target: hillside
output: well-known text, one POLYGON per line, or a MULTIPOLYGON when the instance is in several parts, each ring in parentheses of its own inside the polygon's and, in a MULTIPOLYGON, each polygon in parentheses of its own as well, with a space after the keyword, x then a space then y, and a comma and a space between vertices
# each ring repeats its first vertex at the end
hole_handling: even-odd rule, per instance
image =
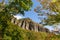
POLYGON ((8 22, 8 26, 9 25, 5 30, 3 37, 3 40, 60 40, 60 35, 56 35, 51 33, 41 32, 36 32, 28 30, 23 29, 20 27, 19 27, 16 25, 12 23, 8 22))
POLYGON ((40 33, 32 31, 26 30, 21 28, 16 25, 12 24, 9 23, 9 27, 7 27, 5 31, 3 39, 4 37, 5 40, 9 39, 7 40, 40 40, 40 39, 44 40, 45 39, 41 39, 44 38, 44 36, 45 36, 46 38, 47 34, 42 32, 40 33), (42 36, 39 36, 40 35, 42 36), (44 34, 44 35, 43 35, 43 34, 44 34))
POLYGON ((5 26, 5 27, 3 27, 4 30, 2 31, 2 26, 0 25, 0 40, 60 40, 60 35, 55 35, 56 34, 50 33, 50 32, 46 32, 46 30, 42 31, 43 29, 45 29, 45 28, 43 28, 43 26, 41 26, 41 23, 40 26, 39 25, 38 23, 33 22, 32 20, 27 18, 26 19, 21 19, 20 22, 19 22, 19 20, 17 20, 12 23, 11 23, 11 21, 7 21, 7 26, 6 23, 3 24, 3 26, 5 26), (29 25, 33 25, 33 26, 27 26, 27 27, 32 27, 33 28, 33 27, 37 27, 38 26, 38 28, 40 27, 41 30, 40 31, 38 30, 38 32, 33 29, 33 30, 28 29, 28 30, 24 28, 23 30, 22 26, 17 25, 18 24, 18 21, 19 23, 22 23, 21 25, 23 24, 24 25, 23 23, 24 23, 23 21, 28 22, 29 25), (35 23, 37 26, 34 26, 35 23), (17 24, 14 23, 17 23, 17 24), (29 24, 32 23, 32 24, 29 24), (22 22, 21 21, 22 21, 22 22), (42 29, 41 28, 42 28, 42 29))
POLYGON ((44 32, 48 32, 50 31, 46 28, 44 28, 42 24, 39 24, 33 21, 29 18, 25 18, 17 20, 14 16, 11 20, 12 23, 19 26, 20 27, 24 29, 33 31, 37 32, 41 32, 39 31, 44 32))

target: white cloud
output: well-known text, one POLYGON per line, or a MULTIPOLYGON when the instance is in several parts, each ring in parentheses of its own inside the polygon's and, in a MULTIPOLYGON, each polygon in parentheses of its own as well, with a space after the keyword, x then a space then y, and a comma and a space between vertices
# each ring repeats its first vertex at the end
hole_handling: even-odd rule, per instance
POLYGON ((54 30, 53 26, 52 26, 46 25, 48 26, 44 26, 44 27, 49 29, 50 31, 54 30))
POLYGON ((15 18, 20 19, 25 18, 22 16, 14 16, 15 18))

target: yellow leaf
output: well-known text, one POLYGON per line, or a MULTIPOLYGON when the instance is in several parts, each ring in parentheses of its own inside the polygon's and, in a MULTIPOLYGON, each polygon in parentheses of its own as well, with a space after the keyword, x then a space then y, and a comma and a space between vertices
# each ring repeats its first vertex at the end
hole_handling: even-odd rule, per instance
POLYGON ((58 0, 52 0, 52 2, 56 2, 58 0))

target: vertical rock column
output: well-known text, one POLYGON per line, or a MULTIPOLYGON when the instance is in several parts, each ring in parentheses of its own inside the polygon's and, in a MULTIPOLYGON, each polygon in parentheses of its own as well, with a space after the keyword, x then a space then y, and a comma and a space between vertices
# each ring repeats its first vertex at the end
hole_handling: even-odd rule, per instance
POLYGON ((15 24, 19 23, 18 22, 18 20, 15 20, 15 24))
POLYGON ((21 27, 22 23, 22 21, 19 21, 19 22, 18 26, 21 27))
POLYGON ((25 28, 25 22, 24 20, 22 27, 24 30, 25 28))
POLYGON ((31 30, 34 31, 34 26, 33 27, 32 25, 31 30))
POLYGON ((29 30, 29 24, 30 23, 26 22, 26 29, 29 30))
POLYGON ((34 23, 31 23, 31 30, 34 31, 34 23))
POLYGON ((35 28, 35 32, 38 32, 38 25, 35 24, 34 27, 35 28))

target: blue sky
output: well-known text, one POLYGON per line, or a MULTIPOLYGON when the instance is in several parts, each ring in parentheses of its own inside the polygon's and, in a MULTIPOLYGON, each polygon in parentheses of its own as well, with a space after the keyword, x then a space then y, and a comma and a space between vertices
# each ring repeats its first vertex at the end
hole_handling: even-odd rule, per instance
POLYGON ((25 17, 28 17, 32 19, 33 21, 37 22, 41 21, 38 19, 38 16, 36 12, 34 12, 34 8, 36 8, 40 3, 37 2, 37 0, 31 0, 33 1, 33 5, 31 9, 31 11, 25 12, 25 17))

